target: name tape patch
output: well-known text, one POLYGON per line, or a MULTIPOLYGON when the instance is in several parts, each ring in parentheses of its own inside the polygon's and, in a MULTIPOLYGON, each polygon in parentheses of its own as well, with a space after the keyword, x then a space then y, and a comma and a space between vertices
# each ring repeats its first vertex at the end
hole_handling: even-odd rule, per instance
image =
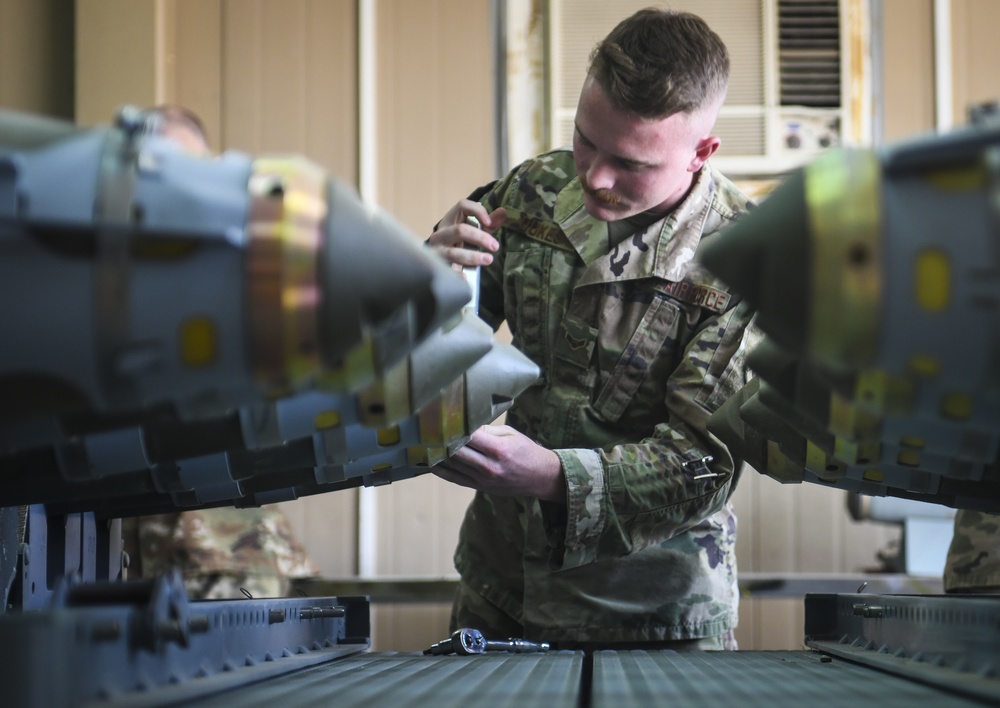
POLYGON ((659 288, 664 294, 674 299, 701 307, 717 313, 725 312, 731 300, 731 294, 708 286, 687 281, 667 283, 659 288))
POLYGON ((560 227, 554 223, 541 221, 521 216, 516 221, 516 227, 527 237, 566 251, 575 251, 574 247, 565 235, 560 227))

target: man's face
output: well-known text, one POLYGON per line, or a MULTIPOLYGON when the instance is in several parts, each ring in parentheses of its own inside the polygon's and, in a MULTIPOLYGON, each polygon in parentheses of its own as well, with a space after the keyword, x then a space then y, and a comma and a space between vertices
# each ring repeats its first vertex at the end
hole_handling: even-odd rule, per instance
POLYGON ((164 137, 173 141, 186 152, 192 155, 202 157, 210 155, 210 149, 204 137, 192 128, 186 125, 178 123, 170 123, 163 127, 160 134, 164 137))
POLYGON ((603 221, 615 221, 649 210, 666 212, 682 200, 690 187, 697 171, 718 146, 718 138, 705 138, 698 131, 711 128, 703 126, 704 120, 684 114, 675 114, 663 119, 647 119, 615 107, 595 80, 588 76, 582 90, 577 110, 573 142, 574 161, 585 192, 585 206, 590 216, 603 221))

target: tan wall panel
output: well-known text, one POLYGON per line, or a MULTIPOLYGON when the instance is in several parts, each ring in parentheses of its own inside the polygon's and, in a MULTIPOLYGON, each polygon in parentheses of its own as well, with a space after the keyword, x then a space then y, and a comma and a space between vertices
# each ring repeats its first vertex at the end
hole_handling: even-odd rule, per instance
POLYGON ((452 576, 456 574, 452 560, 460 526, 466 509, 473 496, 471 490, 446 482, 429 473, 418 478, 376 489, 378 516, 378 552, 376 571, 378 575, 427 576, 452 576))
POLYGON ((751 467, 744 465, 739 481, 731 499, 737 515, 737 538, 736 549, 738 570, 750 570, 754 568, 757 562, 759 541, 756 534, 752 532, 754 519, 756 518, 759 498, 757 491, 759 484, 757 479, 760 475, 751 467))
MULTIPOLYGON (((377 192, 376 201, 421 236, 427 233, 446 208, 493 175, 493 117, 491 45, 488 0, 382 0, 377 3, 377 192)), ((429 476, 376 490, 379 535, 377 567, 380 574, 430 574, 453 573, 451 558, 457 536, 457 528, 471 493, 429 476)))
MULTIPOLYGON (((376 201, 422 239, 449 206, 479 185, 495 177, 493 141, 493 76, 489 0, 378 0, 376 15, 377 130, 376 201)), ((376 568, 379 575, 454 575, 452 557, 461 520, 472 492, 428 476, 376 489, 377 558, 376 568)), ((373 647, 382 650, 415 650, 446 637, 448 612, 446 604, 434 611, 424 607, 378 608, 375 613, 373 647)))
POLYGON ((934 57, 932 0, 883 0, 883 71, 884 139, 891 142, 905 136, 932 131, 935 125, 934 57))
POLYGON ((347 0, 326 1, 316 0, 223 0, 221 141, 225 147, 254 153, 275 152, 302 154, 326 167, 334 175, 353 184, 356 180, 357 149, 356 26, 354 3, 347 0))
MULTIPOLYGON (((355 3, 351 0, 222 0, 220 7, 220 57, 214 65, 220 73, 219 132, 222 147, 257 154, 275 152, 302 155, 328 169, 332 175, 354 185, 357 178, 357 52, 355 3)), ((349 577, 357 574, 357 490, 348 490, 330 494, 322 494, 279 505, 323 575, 330 577, 349 577)), ((209 83, 188 78, 186 83, 177 86, 192 86, 210 98, 209 83)), ((192 11, 207 12, 204 8, 188 8, 192 11)))
POLYGON ((74 0, 3 0, 0 4, 0 107, 69 119, 73 119, 74 93, 74 0))
POLYGON ((796 650, 804 648, 804 619, 803 600, 798 598, 773 598, 744 601, 741 608, 741 617, 748 614, 753 616, 752 625, 756 633, 752 641, 739 643, 742 650, 796 650))
POLYGON ((839 490, 832 490, 810 484, 803 484, 796 491, 798 497, 794 506, 796 527, 794 567, 797 571, 819 573, 839 569, 840 549, 842 542, 840 535, 847 512, 845 506, 846 493, 839 490))
POLYGON ((119 106, 127 103, 142 106, 164 103, 176 103, 191 109, 202 118, 213 146, 221 148, 219 136, 220 42, 220 1, 214 0, 77 0, 77 120, 86 124, 108 121, 119 106))
POLYGON ((450 603, 413 603, 411 604, 383 605, 373 606, 372 621, 372 650, 377 651, 421 651, 448 636, 448 626, 450 614, 450 603))
POLYGON ((302 541, 310 558, 316 565, 322 577, 333 578, 345 578, 357 576, 357 491, 342 491, 336 493, 316 495, 278 504, 296 536, 302 541))
POLYGON ((737 554, 740 571, 772 573, 858 573, 876 567, 878 552, 900 537, 899 525, 867 521, 854 521, 846 507, 846 493, 813 485, 783 485, 748 468, 732 498, 739 518, 737 554))
POLYGON ((224 1, 222 7, 222 80, 220 142, 226 149, 236 149, 252 152, 260 149, 264 141, 258 113, 262 107, 261 76, 263 59, 257 45, 259 36, 263 31, 261 20, 261 2, 257 0, 246 0, 235 4, 224 1))
POLYGON ((738 553, 741 549, 742 537, 749 537, 748 547, 754 552, 751 557, 738 557, 739 568, 744 571, 769 572, 786 572, 793 569, 795 527, 794 522, 794 496, 796 491, 794 487, 782 484, 755 472, 746 474, 739 484, 750 488, 748 497, 751 503, 749 509, 736 508, 739 519, 738 553))
POLYGON ((142 106, 151 105, 159 100, 163 77, 157 51, 162 50, 162 3, 156 0, 76 0, 76 42, 75 119, 82 125, 91 125, 110 122, 117 107, 127 104, 142 106))
POLYGON ((968 122, 968 109, 972 106, 983 102, 1000 100, 1000 83, 997 78, 1000 71, 1000 44, 997 40, 997 32, 1000 27, 1000 4, 994 0, 952 0, 952 40, 954 85, 953 90, 953 122, 958 127, 968 122))
POLYGON ((195 112, 203 122, 211 144, 220 150, 224 147, 221 140, 221 0, 170 0, 166 6, 164 73, 164 95, 161 100, 183 106, 195 112))
POLYGON ((750 606, 754 601, 741 598, 739 612, 739 623, 734 631, 734 635, 738 648, 742 650, 748 650, 759 644, 757 630, 756 617, 756 613, 750 610, 750 606))
POLYGON ((310 157, 327 167, 337 177, 353 185, 358 181, 358 154, 357 17, 355 0, 310 0, 306 5, 305 25, 306 53, 305 138, 310 157))
POLYGON ((379 118, 377 133, 377 202, 420 236, 425 236, 447 208, 479 185, 495 177, 493 138, 493 73, 489 0, 378 0, 377 5, 377 111, 379 118))

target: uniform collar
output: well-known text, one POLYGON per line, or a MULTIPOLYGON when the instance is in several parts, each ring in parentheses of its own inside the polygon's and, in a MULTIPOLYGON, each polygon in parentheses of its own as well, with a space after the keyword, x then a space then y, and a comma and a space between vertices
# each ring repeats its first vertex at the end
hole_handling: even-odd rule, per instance
POLYGON ((652 277, 674 281, 682 280, 699 243, 715 190, 715 181, 711 169, 706 165, 698 172, 691 189, 682 202, 668 215, 609 250, 607 224, 591 217, 584 208, 584 193, 578 176, 574 178, 557 194, 553 217, 587 267, 577 285, 652 277))
POLYGON ((584 194, 579 176, 575 176, 557 195, 554 210, 554 219, 582 260, 584 264, 588 266, 601 256, 608 253, 608 229, 606 223, 592 218, 584 207, 584 194))

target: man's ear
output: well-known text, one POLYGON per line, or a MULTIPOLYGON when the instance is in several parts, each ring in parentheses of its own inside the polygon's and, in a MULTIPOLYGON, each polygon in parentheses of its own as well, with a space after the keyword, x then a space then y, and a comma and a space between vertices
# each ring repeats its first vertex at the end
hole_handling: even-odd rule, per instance
POLYGON ((721 139, 715 136, 709 136, 698 141, 695 151, 695 155, 688 167, 688 171, 693 172, 698 171, 711 156, 717 151, 721 144, 721 139))

